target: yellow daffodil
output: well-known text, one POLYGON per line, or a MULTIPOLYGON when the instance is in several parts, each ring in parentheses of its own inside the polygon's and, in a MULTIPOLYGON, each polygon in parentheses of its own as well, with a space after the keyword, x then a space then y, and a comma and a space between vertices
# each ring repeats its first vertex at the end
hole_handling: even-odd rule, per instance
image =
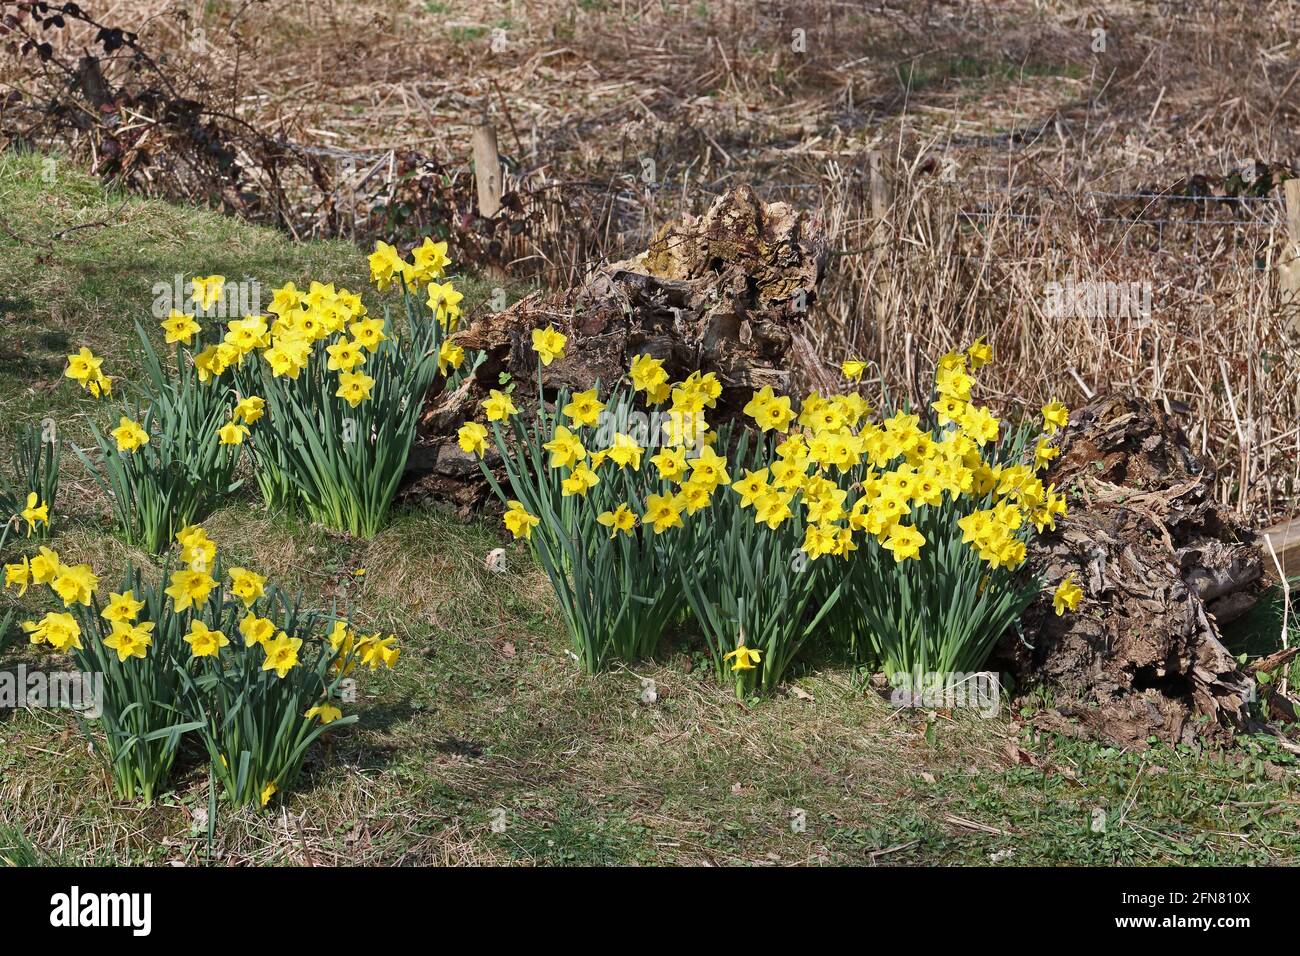
POLYGON ((339 387, 335 395, 344 399, 353 409, 371 398, 371 390, 375 383, 375 379, 362 372, 341 372, 338 377, 339 387))
POLYGON ((992 347, 984 342, 983 337, 976 339, 969 347, 966 352, 972 370, 978 370, 992 361, 993 355, 992 347))
POLYGON ((304 715, 309 720, 315 718, 319 719, 323 725, 328 725, 342 717, 342 711, 338 708, 327 703, 315 705, 307 710, 304 715))
POLYGON ((374 252, 369 255, 368 260, 372 280, 376 285, 379 291, 385 291, 401 273, 403 261, 395 247, 382 241, 376 241, 374 252))
POLYGON ((350 372, 364 362, 366 358, 364 349, 359 342, 349 339, 343 339, 327 346, 325 350, 328 356, 327 368, 332 371, 350 372))
POLYGON ((656 466, 659 475, 662 479, 673 482, 679 482, 686 476, 687 468, 686 449, 669 447, 663 449, 657 454, 651 457, 650 461, 656 466))
POLYGON ((46 546, 40 546, 38 555, 32 558, 30 562, 30 572, 33 584, 50 584, 59 573, 63 566, 58 554, 46 546))
POLYGON ((268 618, 258 616, 252 613, 248 613, 240 620, 239 629, 245 640, 245 646, 250 648, 255 645, 263 645, 275 635, 275 623, 268 618))
POLYGON ((1059 583, 1053 594, 1053 604, 1056 615, 1063 616, 1066 611, 1075 611, 1083 599, 1084 591, 1073 581, 1073 575, 1069 574, 1059 583))
POLYGON ((665 444, 674 447, 680 447, 692 450, 711 443, 713 437, 709 435, 709 426, 704 414, 695 414, 673 410, 667 414, 661 424, 665 444))
POLYGON ((714 372, 704 373, 697 371, 691 373, 683 383, 681 387, 683 391, 697 394, 703 397, 705 406, 709 408, 714 408, 722 390, 721 383, 714 372))
POLYGON ((540 523, 540 519, 529 513, 519 501, 512 500, 507 503, 507 510, 503 517, 504 524, 515 538, 530 538, 532 529, 540 523))
POLYGON ((798 488, 803 484, 809 464, 806 458, 792 460, 782 458, 773 462, 769 469, 773 485, 779 490, 786 491, 791 491, 798 488))
POLYGON ((759 649, 750 648, 742 644, 724 656, 724 660, 733 660, 731 671, 736 672, 753 669, 762 661, 762 653, 759 649))
POLYGON ((963 367, 957 366, 948 368, 940 367, 936 373, 935 388, 940 395, 953 398, 963 402, 970 402, 973 380, 967 373, 963 367))
POLYGON ((861 379, 867 367, 867 362, 860 360, 846 360, 841 365, 841 372, 848 381, 853 382, 859 382, 861 379))
POLYGON ((112 392, 112 377, 106 375, 101 371, 96 371, 90 379, 83 384, 87 391, 95 398, 103 398, 110 397, 112 392))
POLYGON ((333 651, 340 656, 345 656, 351 652, 356 640, 356 636, 349 628, 346 621, 336 620, 327 637, 333 651))
POLYGON ((169 344, 180 343, 189 346, 194 336, 201 332, 201 326, 191 315, 173 309, 167 318, 160 323, 165 335, 165 342, 169 344))
POLYGON ((458 432, 458 444, 464 452, 482 457, 486 452, 488 432, 485 426, 476 422, 469 422, 461 426, 458 432))
POLYGON ((1057 457, 1060 453, 1059 448, 1052 446, 1047 438, 1043 437, 1038 440, 1035 447, 1034 454, 1034 470, 1041 470, 1047 468, 1051 461, 1057 457))
POLYGON ((354 341, 373 354, 378 348, 379 344, 387 339, 384 329, 385 322, 381 319, 365 319, 352 323, 349 327, 349 331, 354 341))
POLYGON ((754 418, 761 431, 775 431, 782 434, 787 431, 794 418, 790 397, 786 396, 776 396, 756 410, 754 418))
POLYGON ((361 664, 374 670, 380 667, 392 668, 400 656, 401 650, 396 645, 396 637, 392 635, 381 639, 378 633, 361 639, 357 645, 357 651, 361 664))
POLYGON ((443 284, 431 283, 428 287, 427 305, 434 312, 435 318, 444 329, 451 331, 456 327, 456 321, 460 315, 459 304, 463 298, 463 293, 455 289, 449 281, 443 284))
POLYGON ((895 561, 899 563, 908 559, 919 559, 920 548, 927 542, 923 534, 911 526, 902 524, 895 524, 890 530, 882 546, 893 554, 895 561))
POLYGON ((518 411, 509 395, 496 389, 490 389, 488 398, 483 403, 483 408, 489 421, 503 421, 518 411))
POLYGON ((553 361, 564 357, 565 353, 566 337, 552 326, 549 326, 545 329, 534 329, 531 334, 532 348, 537 354, 543 366, 549 366, 553 361))
POLYGON ((794 495, 790 492, 770 490, 757 496, 754 501, 755 513, 755 522, 763 524, 774 530, 787 520, 793 517, 793 511, 791 507, 794 495))
POLYGON ((299 664, 298 652, 302 645, 302 640, 298 638, 291 638, 281 631, 274 640, 263 642, 262 646, 265 653, 265 659, 262 670, 267 671, 271 670, 275 671, 278 678, 282 679, 295 667, 299 664))
POLYGON ((704 446, 698 456, 689 461, 691 480, 706 485, 715 487, 722 483, 731 483, 727 470, 728 463, 726 458, 718 455, 711 446, 704 446))
POLYGON ((66 613, 48 612, 39 623, 27 621, 22 622, 21 627, 29 636, 30 643, 34 645, 47 644, 58 651, 65 652, 71 649, 83 649, 80 639, 81 629, 73 615, 66 613))
POLYGON ((237 402, 232 411, 232 419, 241 420, 250 426, 263 417, 266 403, 264 399, 258 396, 248 396, 237 402))
POLYGON ((596 398, 596 389, 589 390, 573 394, 570 401, 562 408, 562 412, 570 421, 574 427, 592 427, 598 423, 600 414, 606 406, 596 398))
POLYGON ((289 282, 284 285, 272 291, 272 303, 267 307, 267 311, 278 316, 286 316, 300 308, 302 303, 302 295, 293 282, 289 282))
POLYGON ((195 657, 216 657, 221 648, 229 646, 230 640, 220 631, 214 631, 201 621, 197 619, 190 621, 190 629, 184 640, 190 647, 190 653, 195 657))
POLYGON ((939 360, 936 367, 938 372, 966 371, 967 356, 961 353, 950 351, 942 356, 939 360))
POLYGON ((551 453, 550 468, 569 468, 586 458, 587 452, 577 435, 562 425, 557 425, 553 437, 543 445, 544 449, 551 453))
POLYGON ((1042 415, 1044 423, 1044 431, 1048 434, 1053 434, 1059 429, 1065 428, 1069 423, 1069 412, 1067 407, 1058 401, 1053 400, 1042 407, 1042 415))
POLYGON ((192 607, 198 607, 206 602, 217 581, 207 573, 187 569, 173 572, 170 577, 170 583, 164 592, 172 598, 174 612, 179 613, 192 607))
POLYGON ((692 515, 701 510, 710 506, 713 492, 717 486, 692 480, 682 484, 679 491, 679 500, 688 515, 692 515))
POLYGON ((967 405, 957 419, 958 425, 962 432, 980 446, 996 441, 998 436, 1000 424, 998 419, 985 408, 971 405, 967 405))
POLYGON ((132 590, 128 590, 120 594, 111 592, 109 602, 101 612, 101 617, 113 623, 127 623, 135 621, 140 611, 144 606, 144 602, 137 600, 132 590))
POLYGON ((642 523, 651 525, 655 533, 659 534, 673 527, 681 527, 682 523, 680 515, 684 505, 680 498, 675 495, 665 495, 651 494, 646 497, 645 504, 645 511, 642 516, 642 523))
POLYGON ((88 606, 98 583, 98 579, 89 565, 84 563, 76 566, 60 565, 58 572, 50 583, 50 587, 63 601, 66 607, 76 604, 88 606))
POLYGON ((230 568, 227 572, 232 581, 231 590, 244 604, 246 608, 250 607, 255 601, 263 595, 266 581, 266 577, 244 568, 236 566, 230 568))
POLYGON ((205 384, 218 378, 226 369, 226 365, 218 347, 214 345, 204 349, 193 357, 194 366, 201 384, 205 384))
POLYGON ((266 347, 269 343, 269 331, 267 321, 263 316, 256 315, 233 320, 227 324, 227 331, 223 339, 223 344, 236 351, 241 358, 255 348, 266 347))
POLYGON ((213 566, 216 553, 216 545, 208 537, 201 525, 189 525, 176 533, 176 542, 181 545, 181 559, 192 571, 206 571, 213 566))
POLYGON ((967 407, 966 403, 955 398, 942 396, 931 404, 931 408, 936 412, 938 424, 942 426, 960 421, 967 407))
POLYGON ((192 282, 192 290, 191 297, 201 310, 206 311, 219 301, 226 280, 224 276, 218 275, 212 275, 207 277, 195 276, 192 282))
POLYGON ((622 433, 616 433, 609 448, 605 449, 608 458, 621 468, 631 467, 635 471, 640 469, 642 456, 644 449, 629 435, 622 433))
POLYGON ((440 374, 446 375, 449 370, 458 370, 465 360, 466 354, 464 349, 450 340, 445 340, 440 344, 438 358, 439 370, 440 374))
POLYGON ((113 621, 110 635, 102 640, 105 646, 117 652, 119 664, 131 658, 142 659, 146 657, 147 651, 153 642, 152 633, 155 627, 154 622, 142 622, 136 625, 126 621, 113 621))
POLYGON ((757 497, 768 490, 768 467, 747 472, 745 476, 732 483, 731 487, 740 497, 740 505, 743 509, 753 505, 757 497))
POLYGON ((595 472, 584 464, 579 463, 562 482, 562 496, 567 497, 573 495, 585 497, 588 491, 601 481, 595 472))
POLYGON ((19 597, 24 596, 29 586, 33 583, 31 565, 28 558, 24 557, 21 561, 5 565, 5 587, 17 587, 19 597))
POLYGON ((245 425, 232 421, 222 426, 218 429, 219 444, 224 445, 240 445, 251 432, 245 425))
POLYGON ((621 503, 613 510, 600 513, 597 517, 598 523, 610 529, 610 536, 612 540, 620 531, 631 536, 636 525, 637 517, 627 504, 621 503))
POLYGON ((451 263, 447 255, 448 247, 448 242, 435 242, 429 237, 425 237, 421 245, 412 249, 411 253, 416 276, 418 280, 428 282, 441 277, 446 267, 451 263))
POLYGON ((31 535, 39 524, 44 524, 47 528, 49 524, 49 504, 40 501, 39 496, 36 492, 29 492, 26 499, 26 505, 19 515, 27 523, 27 537, 31 535))
POLYGON ((78 353, 67 356, 67 366, 64 373, 66 377, 76 380, 85 387, 91 380, 95 379, 101 368, 103 359, 94 355, 89 348, 81 347, 78 353))
POLYGON ((111 435, 115 439, 119 451, 133 453, 150 441, 149 433, 139 424, 122 415, 118 426, 111 431, 111 435))
POLYGON ((668 383, 669 377, 663 366, 662 361, 649 355, 642 354, 634 358, 630 368, 630 376, 635 390, 648 393, 656 393, 668 383))
POLYGON ((273 796, 278 792, 278 785, 273 781, 267 783, 261 792, 260 797, 260 805, 264 807, 268 805, 273 796))

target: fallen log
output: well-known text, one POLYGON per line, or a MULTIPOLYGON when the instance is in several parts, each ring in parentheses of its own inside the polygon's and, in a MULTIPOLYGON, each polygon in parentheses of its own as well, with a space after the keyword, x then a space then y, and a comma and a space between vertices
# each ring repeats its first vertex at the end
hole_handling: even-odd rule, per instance
POLYGON ((479 406, 490 390, 510 381, 513 401, 525 414, 537 400, 538 358, 529 345, 532 329, 553 325, 567 336, 566 358, 541 369, 542 399, 550 403, 560 391, 607 387, 625 378, 633 357, 645 353, 661 360, 674 381, 694 371, 715 372, 722 386, 713 424, 739 414, 756 389, 768 384, 780 394, 789 390, 791 373, 798 363, 807 375, 811 350, 803 329, 822 276, 827 251, 819 223, 784 203, 764 203, 745 185, 721 195, 704 215, 665 225, 642 254, 594 269, 579 286, 566 292, 530 295, 505 311, 476 319, 454 339, 468 351, 482 353, 482 361, 461 389, 431 398, 408 464, 409 495, 438 498, 467 513, 485 505, 489 491, 474 459, 459 448, 455 434, 462 423, 483 417, 479 406))
POLYGON ((1076 412, 1062 439, 1061 453, 1046 477, 1069 494, 1070 514, 1055 531, 1043 536, 1031 553, 1031 564, 1047 581, 1050 589, 1022 618, 1023 636, 1005 639, 998 652, 1021 686, 1047 688, 1056 705, 1037 720, 1046 728, 1129 746, 1144 746, 1152 736, 1174 743, 1189 743, 1202 733, 1246 726, 1256 686, 1223 645, 1218 626, 1250 609, 1263 587, 1263 560, 1252 532, 1241 517, 1218 503, 1211 492, 1212 477, 1192 452, 1178 423, 1157 403, 1107 396, 1076 412), (1077 614, 1055 615, 1049 591, 1069 573, 1084 590, 1086 599, 1077 614))

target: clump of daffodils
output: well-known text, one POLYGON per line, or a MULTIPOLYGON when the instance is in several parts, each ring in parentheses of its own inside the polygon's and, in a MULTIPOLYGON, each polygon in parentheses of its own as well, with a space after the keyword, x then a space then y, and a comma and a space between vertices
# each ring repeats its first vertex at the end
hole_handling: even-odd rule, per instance
POLYGON ((357 634, 344 619, 304 612, 257 571, 241 566, 223 566, 217 547, 201 526, 187 526, 176 535, 176 565, 160 586, 147 582, 129 567, 119 590, 101 596, 99 579, 87 563, 69 564, 50 548, 5 567, 5 584, 23 594, 32 586, 47 586, 64 608, 21 623, 31 644, 70 654, 81 671, 104 675, 101 715, 115 782, 122 797, 152 799, 165 783, 182 739, 192 733, 202 742, 212 759, 213 773, 233 804, 263 804, 295 783, 306 748, 329 726, 343 726, 357 719, 342 712, 343 683, 355 669, 392 668, 402 653, 393 636, 357 634))
MULTIPOLYGON (((313 280, 302 290, 292 281, 275 289, 265 312, 221 321, 202 314, 222 299, 223 275, 197 276, 191 281, 196 313, 174 310, 159 323, 166 343, 176 347, 175 371, 160 362, 149 333, 137 324, 147 380, 138 400, 122 406, 117 425, 105 435, 93 428, 101 459, 87 464, 114 500, 116 524, 127 539, 157 553, 180 527, 199 519, 238 484, 234 477, 242 451, 249 451, 258 485, 269 508, 301 512, 326 526, 369 537, 384 523, 405 466, 424 398, 439 375, 454 385, 468 357, 449 337, 461 320, 463 295, 446 276, 447 244, 426 239, 405 260, 395 247, 380 241, 369 258, 372 279, 380 292, 396 286, 403 292, 402 319, 372 314, 358 292, 313 280)), ((102 371, 103 360, 85 347, 69 357, 65 374, 99 398, 111 394, 112 379, 102 371)))
POLYGON ((446 276, 447 244, 426 239, 405 260, 395 247, 380 241, 369 258, 372 281, 380 292, 395 288, 402 290, 404 317, 399 323, 386 308, 383 316, 372 315, 358 293, 315 281, 300 290, 292 281, 274 290, 267 316, 250 316, 229 324, 221 341, 207 346, 194 358, 201 376, 216 382, 230 369, 242 402, 256 401, 256 408, 236 407, 223 431, 223 441, 242 442, 253 422, 265 414, 269 420, 262 439, 253 443, 254 471, 267 506, 303 512, 309 519, 362 536, 372 536, 384 522, 406 463, 423 400, 439 375, 454 383, 466 360, 465 351, 447 338, 459 325, 463 295, 446 276))
MULTIPOLYGON (((541 408, 534 423, 523 423, 509 393, 493 390, 483 404, 483 421, 464 424, 458 436, 461 448, 482 457, 490 439, 508 460, 513 495, 503 491, 506 530, 544 550, 585 535, 632 542, 681 537, 680 545, 664 544, 672 567, 655 580, 659 590, 681 585, 722 675, 742 674, 744 686, 770 688, 811 633, 808 620, 847 638, 863 657, 893 672, 921 667, 974 670, 1041 585, 1023 574, 1029 535, 1052 530, 1069 510, 1064 496, 1040 477, 1058 452, 1050 437, 1068 424, 1068 410, 1055 399, 1042 408, 1042 427, 1010 428, 975 396, 977 374, 993 357, 986 343, 940 357, 928 408, 878 416, 857 390, 794 399, 763 386, 744 407, 747 426, 715 429, 709 421, 722 387, 713 373, 695 372, 674 384, 659 358, 635 356, 626 383, 604 397, 594 389, 562 397, 553 413, 541 408)), ((549 327, 532 336, 539 367, 564 358, 565 336, 549 327)), ((633 551, 602 551, 606 577, 628 581, 633 551)), ((574 555, 549 554, 557 588, 573 587, 574 555)), ((850 383, 861 379, 866 363, 848 361, 842 370, 850 383)), ((1073 610, 1080 600, 1067 590, 1056 606, 1073 610)), ((659 592, 634 591, 635 599, 653 605, 659 592)), ((584 648, 585 662, 607 656, 584 648)))

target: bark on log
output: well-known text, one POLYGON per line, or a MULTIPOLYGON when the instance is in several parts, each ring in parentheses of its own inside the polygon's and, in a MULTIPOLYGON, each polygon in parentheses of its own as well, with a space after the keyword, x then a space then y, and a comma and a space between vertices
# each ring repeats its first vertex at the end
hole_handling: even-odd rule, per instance
POLYGON ((1248 718, 1247 703, 1254 695, 1254 684, 1221 643, 1218 625, 1250 608, 1261 586, 1262 559, 1246 521, 1212 499, 1211 477, 1190 450, 1181 429, 1159 404, 1106 396, 1076 413, 1048 479, 1070 493, 1070 515, 1031 552, 1031 561, 1052 588, 1070 572, 1086 594, 1078 613, 1055 615, 1049 590, 1026 614, 1021 623, 1032 648, 1017 638, 1005 639, 999 651, 1022 686, 1048 687, 1057 706, 1038 721, 1047 728, 1124 745, 1143 746, 1151 735, 1172 742, 1190 742, 1200 730, 1192 718, 1208 717, 1210 728, 1241 727, 1248 718))
POLYGON ((600 383, 606 388, 625 376, 634 356, 648 354, 660 359, 675 381, 696 370, 716 372, 724 388, 716 410, 718 421, 739 414, 754 390, 768 384, 778 391, 787 390, 797 356, 811 351, 802 329, 816 297, 827 253, 820 224, 785 203, 762 203, 748 186, 740 186, 719 197, 704 215, 664 226, 641 255, 595 269, 580 286, 560 294, 528 296, 505 311, 479 318, 454 338, 464 349, 483 352, 485 358, 461 390, 432 398, 407 470, 414 483, 407 493, 449 501, 464 514, 483 505, 489 493, 473 459, 458 448, 455 431, 467 420, 482 420, 480 402, 508 374, 515 404, 525 413, 536 400, 537 357, 530 347, 531 330, 553 324, 567 336, 566 357, 541 370, 544 396, 549 402, 561 388, 584 390, 600 383))

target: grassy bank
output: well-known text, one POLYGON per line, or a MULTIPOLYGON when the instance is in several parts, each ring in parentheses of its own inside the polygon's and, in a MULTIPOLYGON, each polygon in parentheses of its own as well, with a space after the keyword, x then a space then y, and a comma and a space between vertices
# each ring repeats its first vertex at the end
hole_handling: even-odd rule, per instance
MULTIPOLYGON (((310 758, 305 782, 272 812, 222 812, 208 842, 208 780, 197 759, 182 763, 171 791, 150 807, 120 803, 72 715, 59 711, 0 710, 0 858, 14 862, 283 864, 382 863, 919 864, 1294 863, 1300 861, 1296 778, 1291 757, 1249 738, 1225 753, 1162 748, 1133 753, 1035 735, 1016 712, 985 720, 970 712, 898 712, 834 666, 796 679, 783 694, 750 707, 714 684, 694 646, 680 641, 661 662, 586 678, 574 666, 543 575, 512 545, 504 575, 484 571, 484 555, 501 543, 494 526, 466 525, 432 507, 400 509, 389 528, 365 543, 267 513, 249 497, 223 508, 204 524, 230 560, 259 569, 316 606, 339 600, 362 628, 394 631, 406 650, 397 669, 361 678, 360 723, 329 735, 310 758)), ((0 157, 0 301, 0 415, 7 421, 54 417, 72 441, 84 419, 106 411, 60 375, 65 354, 84 343, 105 356, 108 371, 126 374, 133 319, 149 323, 153 283, 197 272, 303 282, 313 277, 362 289, 364 258, 345 243, 300 243, 211 214, 112 195, 60 162, 52 179, 40 157, 0 157)), ((68 455, 54 544, 68 562, 88 561, 109 580, 128 558, 156 572, 152 559, 126 548, 106 530, 107 505, 68 455)), ((56 664, 21 644, 2 666, 56 664)), ((0 611, 19 602, 24 616, 39 612, 38 598, 5 592, 0 611)))

